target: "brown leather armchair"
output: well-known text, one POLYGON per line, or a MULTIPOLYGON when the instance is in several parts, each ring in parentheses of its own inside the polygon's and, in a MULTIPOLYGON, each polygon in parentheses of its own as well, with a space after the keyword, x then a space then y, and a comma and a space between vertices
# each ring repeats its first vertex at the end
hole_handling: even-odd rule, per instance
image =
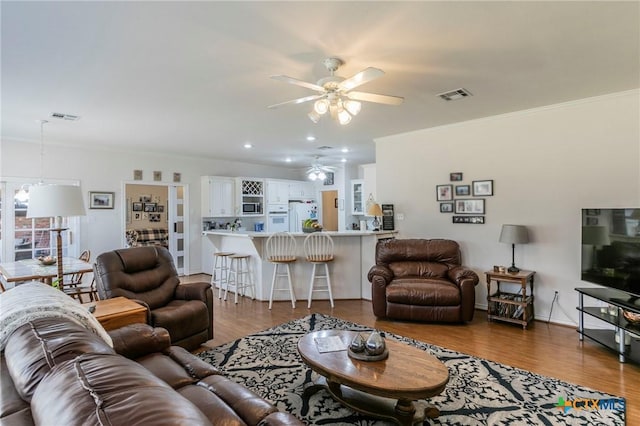
POLYGON ((195 349, 202 343, 213 338, 213 297, 210 283, 200 282, 180 284, 172 258, 168 250, 160 246, 148 246, 115 250, 98 255, 94 267, 97 290, 101 300, 121 296, 134 300, 148 308, 148 323, 153 326, 167 329, 171 338, 171 343, 189 350, 195 349))
POLYGON ((430 322, 464 322, 473 320, 475 300, 475 287, 479 280, 478 275, 473 271, 462 266, 460 249, 457 242, 443 239, 391 239, 378 241, 376 248, 376 265, 371 268, 367 276, 372 285, 372 303, 375 317, 430 322))

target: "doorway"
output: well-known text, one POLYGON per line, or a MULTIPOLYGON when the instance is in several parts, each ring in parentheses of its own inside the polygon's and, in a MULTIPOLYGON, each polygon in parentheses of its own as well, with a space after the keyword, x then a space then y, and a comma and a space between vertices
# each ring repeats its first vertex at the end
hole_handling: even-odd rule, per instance
POLYGON ((321 191, 322 199, 322 225, 324 230, 329 231, 338 231, 338 190, 332 190, 328 191, 321 191))
POLYGON ((166 230, 168 236, 167 247, 172 256, 178 275, 184 275, 189 269, 188 261, 189 257, 188 249, 189 243, 187 218, 184 212, 188 212, 187 199, 187 186, 176 184, 132 183, 125 183, 124 187, 125 209, 125 228, 122 234, 123 238, 127 230, 151 228, 166 230))

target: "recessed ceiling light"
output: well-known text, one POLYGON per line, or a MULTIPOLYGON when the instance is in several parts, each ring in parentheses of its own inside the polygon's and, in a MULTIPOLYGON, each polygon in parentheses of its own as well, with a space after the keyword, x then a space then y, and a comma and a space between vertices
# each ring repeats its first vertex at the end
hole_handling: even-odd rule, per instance
POLYGON ((254 146, 250 143, 246 143, 243 145, 245 149, 249 149, 253 147, 254 146))
POLYGON ((343 153, 345 153, 349 152, 349 149, 345 147, 341 149, 342 154, 343 153))
POLYGON ((308 141, 311 142, 316 140, 316 137, 314 136, 310 136, 312 135, 306 137, 307 142, 308 141))
POLYGON ((292 162, 292 159, 289 157, 288 157, 284 160, 287 162, 292 162))
POLYGON ((348 161, 347 160, 346 158, 342 158, 341 161, 342 162, 344 163, 348 161))

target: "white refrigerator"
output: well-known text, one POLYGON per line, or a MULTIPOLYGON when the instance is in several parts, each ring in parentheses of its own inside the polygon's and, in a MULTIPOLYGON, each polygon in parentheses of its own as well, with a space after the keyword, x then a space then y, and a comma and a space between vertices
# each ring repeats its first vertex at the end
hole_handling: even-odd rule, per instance
POLYGON ((309 219, 318 219, 318 208, 316 203, 294 202, 289 204, 289 232, 302 232, 302 224, 304 220, 309 219))

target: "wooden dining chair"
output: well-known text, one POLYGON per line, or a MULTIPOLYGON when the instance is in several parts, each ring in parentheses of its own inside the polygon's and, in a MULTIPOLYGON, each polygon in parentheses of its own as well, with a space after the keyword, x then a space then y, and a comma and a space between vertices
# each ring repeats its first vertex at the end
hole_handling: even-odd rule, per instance
MULTIPOLYGON (((89 301, 93 301, 98 300, 98 296, 95 285, 95 277, 91 282, 89 286, 83 285, 84 272, 71 274, 69 276, 69 280, 64 280, 60 288, 64 293, 72 297, 82 303, 84 303, 84 296, 88 297, 89 301)), ((86 262, 90 262, 90 250, 84 250, 79 257, 79 260, 86 262)))

